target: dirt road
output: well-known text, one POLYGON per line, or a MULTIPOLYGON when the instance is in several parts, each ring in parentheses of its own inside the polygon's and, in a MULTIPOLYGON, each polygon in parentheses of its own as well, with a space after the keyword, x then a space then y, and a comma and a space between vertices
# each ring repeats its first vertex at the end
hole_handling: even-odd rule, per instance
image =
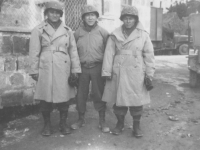
MULTIPOLYGON (((43 124, 42 119, 40 114, 29 115, 29 116, 11 121, 6 124, 2 127, 2 136, 0 136, 0 149, 3 150, 134 150, 200 150, 200 88, 193 89, 189 87, 189 72, 187 68, 187 60, 186 56, 156 56, 156 71, 153 83, 155 87, 151 93, 151 97, 152 101, 150 105, 146 106, 141 123, 141 128, 144 133, 144 137, 140 139, 137 139, 131 136, 132 119, 128 113, 125 122, 125 129, 121 136, 114 136, 108 133, 106 134, 100 132, 98 128, 98 114, 95 110, 91 102, 88 101, 86 117, 86 126, 77 131, 73 131, 71 135, 64 136, 60 135, 58 129, 59 115, 57 111, 52 112, 52 118, 54 134, 49 137, 42 137, 40 134, 43 124)), ((116 119, 112 111, 112 106, 108 106, 106 119, 108 124, 111 128, 115 127, 116 119)), ((71 106, 68 121, 69 124, 74 123, 77 118, 77 114, 74 105, 71 106)))

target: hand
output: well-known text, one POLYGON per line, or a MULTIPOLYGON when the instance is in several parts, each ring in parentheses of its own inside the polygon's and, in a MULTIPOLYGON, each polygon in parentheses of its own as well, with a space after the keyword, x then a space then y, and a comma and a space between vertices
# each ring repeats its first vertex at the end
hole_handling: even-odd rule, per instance
POLYGON ((33 80, 38 81, 39 74, 32 74, 29 76, 31 76, 33 80))
POLYGON ((152 78, 146 75, 146 79, 147 77, 151 82, 152 80, 152 78))
POLYGON ((148 91, 152 90, 154 88, 152 84, 152 80, 148 77, 145 77, 144 82, 145 85, 147 90, 148 91))
POLYGON ((71 73, 72 77, 76 77, 77 79, 78 75, 77 73, 76 73, 71 73))
POLYGON ((105 76, 106 80, 111 80, 113 78, 110 76, 105 76))

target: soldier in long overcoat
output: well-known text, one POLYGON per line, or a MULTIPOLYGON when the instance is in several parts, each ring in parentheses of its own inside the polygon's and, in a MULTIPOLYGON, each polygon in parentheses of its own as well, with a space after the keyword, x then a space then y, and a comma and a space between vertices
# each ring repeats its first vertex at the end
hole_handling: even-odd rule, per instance
POLYGON ((112 32, 108 40, 105 52, 103 63, 102 72, 102 76, 105 76, 107 78, 103 96, 103 101, 114 104, 113 109, 118 121, 116 126, 111 132, 116 135, 120 134, 124 128, 124 119, 129 107, 130 114, 131 114, 133 118, 133 135, 136 137, 141 137, 142 135, 139 129, 139 125, 141 116, 142 115, 143 105, 148 104, 150 100, 149 92, 147 90, 144 85, 144 77, 146 76, 151 79, 152 79, 154 72, 154 52, 153 48, 152 43, 148 34, 143 27, 139 20, 138 14, 138 10, 133 6, 127 6, 122 10, 120 18, 123 22, 123 25, 112 32))
POLYGON ((75 89, 69 86, 68 82, 68 78, 70 75, 77 76, 77 73, 81 73, 80 60, 77 51, 75 40, 73 33, 70 28, 65 25, 60 19, 63 14, 63 7, 60 2, 46 2, 46 8, 44 14, 48 17, 42 23, 34 28, 31 34, 30 43, 30 60, 31 64, 30 75, 37 81, 35 94, 33 99, 40 100, 40 107, 44 120, 44 127, 42 131, 42 135, 47 136, 51 135, 50 122, 50 113, 53 107, 53 103, 57 107, 60 112, 60 123, 59 127, 62 134, 70 134, 70 128, 66 124, 66 120, 68 112, 68 105, 67 101, 75 96, 75 89))

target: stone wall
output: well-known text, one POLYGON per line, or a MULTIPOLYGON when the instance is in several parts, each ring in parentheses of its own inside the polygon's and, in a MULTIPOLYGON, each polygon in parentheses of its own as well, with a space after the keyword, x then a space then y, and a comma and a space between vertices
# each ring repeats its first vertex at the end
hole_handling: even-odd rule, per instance
POLYGON ((14 106, 30 104, 34 104, 33 95, 34 91, 35 81, 28 75, 29 63, 28 64, 29 59, 28 55, 29 49, 29 44, 30 32, 23 33, 11 32, 7 31, 1 32, 0 30, 0 108, 11 106, 14 106))
POLYGON ((35 0, 3 0, 0 4, 0 28, 11 28, 16 30, 23 29, 27 29, 31 30, 42 21, 44 17, 43 14, 43 8, 35 4, 35 0))
MULTIPOLYGON (((50 0, 5 0, 0 3, 0 109, 4 107, 24 105, 37 103, 33 99, 34 88, 35 86, 35 81, 28 75, 29 63, 28 65, 29 56, 28 58, 29 49, 29 45, 30 31, 38 24, 44 19, 43 12, 44 7, 44 3, 50 0)), ((76 4, 77 3, 82 6, 86 3, 86 0, 76 0, 76 4)), ((66 3, 65 10, 69 4, 70 8, 75 0, 71 0, 66 3)), ((80 8, 75 6, 75 14, 80 13, 80 8)), ((69 15, 73 12, 69 12, 69 14, 66 12, 67 17, 74 19, 73 15, 69 15)), ((73 23, 72 25, 68 25, 73 29, 74 29, 73 23)), ((62 20, 66 19, 64 14, 62 20)), ((62 2, 65 0, 58 0, 62 2)))

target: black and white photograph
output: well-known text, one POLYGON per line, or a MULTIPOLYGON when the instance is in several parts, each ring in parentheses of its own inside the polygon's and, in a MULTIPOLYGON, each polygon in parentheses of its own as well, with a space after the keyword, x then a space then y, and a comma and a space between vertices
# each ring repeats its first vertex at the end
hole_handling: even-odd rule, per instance
POLYGON ((200 150, 200 0, 0 0, 0 150, 200 150))

